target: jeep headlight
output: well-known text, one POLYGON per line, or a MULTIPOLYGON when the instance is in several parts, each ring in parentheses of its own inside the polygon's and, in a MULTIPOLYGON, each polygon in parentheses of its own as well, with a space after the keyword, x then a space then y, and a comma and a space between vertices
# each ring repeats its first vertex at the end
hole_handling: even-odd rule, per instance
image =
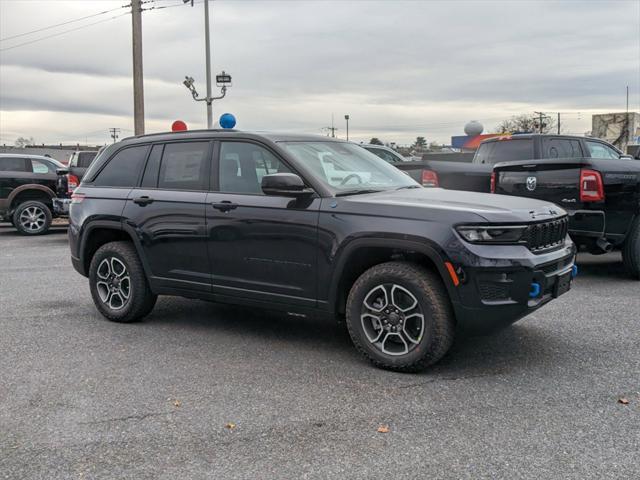
POLYGON ((464 225, 456 227, 456 231, 467 241, 471 243, 492 244, 519 244, 524 242, 523 237, 527 227, 525 226, 500 226, 484 225, 466 226, 464 225))

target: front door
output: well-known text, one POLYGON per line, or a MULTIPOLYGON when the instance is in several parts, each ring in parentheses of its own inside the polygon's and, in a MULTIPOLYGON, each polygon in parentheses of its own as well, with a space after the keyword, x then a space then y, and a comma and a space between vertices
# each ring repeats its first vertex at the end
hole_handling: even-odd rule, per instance
POLYGON ((213 279, 213 292, 221 294, 267 301, 311 306, 315 306, 316 290, 317 234, 320 198, 297 200, 289 197, 267 196, 261 192, 260 182, 263 175, 291 171, 284 162, 264 146, 246 141, 224 141, 219 143, 219 153, 215 162, 212 189, 206 198, 207 241, 213 279))
POLYGON ((164 144, 157 144, 152 147, 140 185, 130 191, 124 211, 125 223, 135 229, 137 236, 140 240, 148 267, 151 271, 151 279, 157 286, 183 290, 211 291, 211 281, 206 244, 205 201, 209 184, 212 143, 207 141, 184 141, 164 144))

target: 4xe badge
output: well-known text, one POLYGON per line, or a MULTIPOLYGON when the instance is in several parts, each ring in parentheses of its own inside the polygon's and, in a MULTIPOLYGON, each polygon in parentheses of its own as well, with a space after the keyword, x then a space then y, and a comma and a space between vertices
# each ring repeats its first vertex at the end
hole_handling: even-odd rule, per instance
POLYGON ((535 176, 531 176, 526 179, 526 187, 528 191, 535 191, 535 190, 537 186, 537 179, 535 176))

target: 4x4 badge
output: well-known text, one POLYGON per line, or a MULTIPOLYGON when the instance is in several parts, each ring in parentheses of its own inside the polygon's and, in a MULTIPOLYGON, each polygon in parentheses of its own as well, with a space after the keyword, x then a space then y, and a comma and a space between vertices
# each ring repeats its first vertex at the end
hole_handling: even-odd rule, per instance
POLYGON ((526 179, 526 186, 527 190, 532 191, 534 191, 536 189, 537 185, 537 179, 535 176, 531 176, 526 179))

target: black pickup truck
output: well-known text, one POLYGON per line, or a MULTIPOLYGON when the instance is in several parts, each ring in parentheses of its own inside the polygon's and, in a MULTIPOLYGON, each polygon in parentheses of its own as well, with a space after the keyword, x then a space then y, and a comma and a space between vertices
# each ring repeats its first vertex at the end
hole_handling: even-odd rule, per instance
MULTIPOLYGON (((556 203, 569 213, 569 233, 576 244, 582 249, 594 254, 605 253, 615 249, 622 251, 624 266, 632 277, 640 280, 640 160, 624 155, 606 143, 588 138, 542 138, 542 145, 556 143, 558 156, 554 158, 498 163, 494 165, 491 186, 494 193, 542 199, 556 203), (563 150, 562 144, 572 143, 573 152, 563 150), (569 158, 569 153, 575 154, 577 158, 569 158)), ((556 153, 552 150, 544 153, 556 153)))

